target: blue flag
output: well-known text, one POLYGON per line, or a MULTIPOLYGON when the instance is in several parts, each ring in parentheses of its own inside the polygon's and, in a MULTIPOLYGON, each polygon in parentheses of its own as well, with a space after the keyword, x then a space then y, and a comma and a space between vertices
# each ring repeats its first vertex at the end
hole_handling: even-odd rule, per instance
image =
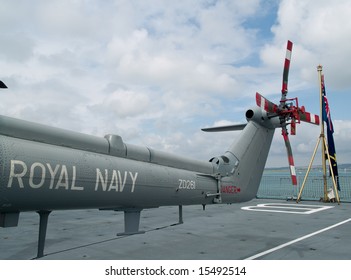
POLYGON ((323 109, 323 113, 322 117, 324 122, 325 120, 327 127, 327 135, 328 149, 330 157, 333 173, 335 177, 337 185, 337 188, 340 192, 340 187, 339 180, 337 163, 335 146, 334 141, 333 135, 334 131, 330 113, 330 110, 327 97, 326 94, 324 80, 324 75, 322 75, 322 85, 323 109))

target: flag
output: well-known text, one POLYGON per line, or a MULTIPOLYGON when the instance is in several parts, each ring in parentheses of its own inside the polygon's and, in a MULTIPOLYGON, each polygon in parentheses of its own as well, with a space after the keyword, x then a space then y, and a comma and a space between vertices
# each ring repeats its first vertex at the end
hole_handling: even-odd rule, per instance
POLYGON ((335 146, 334 141, 333 135, 334 131, 330 113, 330 110, 326 93, 324 81, 324 75, 322 75, 321 83, 322 90, 323 104, 322 117, 324 122, 325 120, 327 127, 327 134, 328 150, 330 157, 332 168, 333 173, 336 180, 337 188, 340 192, 340 187, 339 180, 337 163, 335 146))

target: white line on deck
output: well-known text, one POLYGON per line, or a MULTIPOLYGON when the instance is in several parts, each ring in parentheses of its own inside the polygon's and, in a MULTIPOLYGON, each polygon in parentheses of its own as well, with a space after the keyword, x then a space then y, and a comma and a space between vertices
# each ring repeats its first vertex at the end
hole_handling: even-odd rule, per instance
POLYGON ((348 219, 333 225, 317 231, 301 237, 291 241, 278 246, 273 248, 257 254, 247 258, 244 260, 253 260, 283 248, 298 242, 311 237, 313 236, 329 230, 349 222, 351 221, 351 218, 348 219))
POLYGON ((335 207, 333 206, 324 206, 314 205, 292 204, 272 203, 268 203, 264 204, 259 204, 256 206, 249 206, 243 207, 240 209, 245 210, 251 211, 272 212, 284 213, 295 214, 312 214, 321 211, 329 209, 335 207))

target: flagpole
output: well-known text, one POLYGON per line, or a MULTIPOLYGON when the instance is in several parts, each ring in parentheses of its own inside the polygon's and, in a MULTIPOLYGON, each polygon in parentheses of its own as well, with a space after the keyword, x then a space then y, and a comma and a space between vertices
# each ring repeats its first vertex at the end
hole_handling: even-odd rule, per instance
POLYGON ((323 202, 329 202, 328 194, 327 177, 327 172, 326 161, 328 160, 331 175, 336 198, 338 204, 340 204, 340 200, 336 182, 336 179, 331 161, 331 157, 329 151, 328 145, 326 140, 324 131, 325 129, 323 115, 324 101, 323 96, 324 78, 322 74, 322 67, 320 64, 317 69, 319 75, 320 95, 320 110, 321 122, 320 124, 321 128, 321 132, 316 144, 314 151, 305 176, 296 201, 298 203, 301 199, 302 192, 305 186, 311 167, 313 163, 316 152, 321 141, 322 157, 323 181, 324 193, 323 202))
MULTIPOLYGON (((320 125, 321 129, 320 138, 323 139, 322 144, 322 168, 323 172, 324 200, 325 202, 328 201, 327 181, 327 176, 326 171, 327 173, 326 164, 326 148, 324 144, 325 135, 324 133, 325 127, 324 129, 324 124, 323 117, 320 125)), ((320 116, 322 117, 323 115, 323 98, 322 79, 322 65, 318 65, 317 68, 319 78, 320 92, 320 116)))
POLYGON ((313 163, 319 144, 322 142, 322 161, 323 171, 324 193, 324 198, 323 196, 324 201, 327 201, 326 170, 325 159, 324 134, 324 123, 322 119, 323 111, 323 105, 322 88, 321 84, 322 80, 322 66, 318 64, 317 68, 319 80, 320 91, 319 96, 320 94, 320 116, 321 120, 320 124, 321 128, 321 132, 319 136, 312 156, 306 173, 302 184, 299 193, 297 197, 296 202, 298 204, 301 199, 302 194, 313 163))

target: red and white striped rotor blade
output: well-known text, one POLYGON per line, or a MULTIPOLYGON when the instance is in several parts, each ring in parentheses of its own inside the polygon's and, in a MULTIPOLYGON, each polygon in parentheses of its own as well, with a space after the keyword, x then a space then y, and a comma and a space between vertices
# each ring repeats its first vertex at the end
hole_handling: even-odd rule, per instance
POLYGON ((272 113, 276 113, 278 110, 278 106, 272 102, 267 99, 257 92, 256 93, 256 103, 259 107, 267 112, 272 113))
POLYGON ((288 134, 286 127, 283 127, 282 129, 282 133, 287 151, 289 166, 292 182, 292 184, 296 186, 297 184, 297 180, 296 171, 295 167, 294 162, 292 151, 289 139, 288 134))
POLYGON ((307 122, 312 124, 319 125, 320 123, 320 117, 317 115, 308 112, 304 112, 300 111, 298 113, 301 121, 307 122))
POLYGON ((282 84, 282 88, 281 92, 282 94, 281 98, 281 102, 285 103, 286 97, 288 90, 288 78, 290 65, 292 50, 293 43, 292 42, 288 40, 287 45, 285 63, 284 61, 283 79, 282 84))

